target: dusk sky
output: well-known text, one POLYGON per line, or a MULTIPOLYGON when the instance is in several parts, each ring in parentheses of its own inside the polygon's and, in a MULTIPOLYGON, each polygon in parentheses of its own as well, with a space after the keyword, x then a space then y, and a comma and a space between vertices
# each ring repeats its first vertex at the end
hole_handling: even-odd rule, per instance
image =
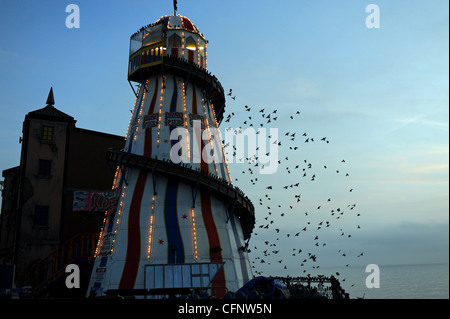
MULTIPOLYGON (((234 183, 252 200, 256 210, 257 222, 250 244, 256 269, 283 275, 295 273, 312 266, 449 263, 449 83, 448 0, 403 0, 287 1, 234 1, 179 0, 177 13, 189 17, 208 40, 208 70, 218 78, 227 93, 232 88, 234 100, 228 96, 224 117, 234 113, 229 122, 222 121, 221 129, 253 126, 278 129, 282 144, 278 149, 280 164, 275 175, 260 175, 253 164, 229 164, 234 183), (368 28, 366 7, 373 2, 380 8, 380 28, 368 28), (301 268, 299 258, 291 255, 295 248, 315 254, 318 261, 301 268), (269 123, 261 115, 261 108, 268 114, 276 110, 277 120, 269 123), (279 251, 265 258, 263 251, 279 251), (284 135, 296 133, 294 142, 284 135), (269 229, 259 228, 271 222, 269 229), (298 183, 298 187, 283 187, 298 183)), ((135 96, 127 80, 129 38, 139 28, 173 12, 172 1, 141 0, 119 1, 92 0, 72 1, 51 0, 31 1, 0 0, 0 171, 19 165, 22 122, 28 112, 44 107, 49 90, 53 86, 56 108, 74 117, 77 127, 125 136, 135 96), (67 29, 65 8, 73 2, 80 8, 80 28, 67 29)))

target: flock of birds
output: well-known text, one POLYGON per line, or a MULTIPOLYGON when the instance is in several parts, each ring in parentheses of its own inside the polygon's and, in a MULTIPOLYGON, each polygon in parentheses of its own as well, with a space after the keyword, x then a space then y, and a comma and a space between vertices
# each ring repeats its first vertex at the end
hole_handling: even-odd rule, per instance
MULTIPOLYGON (((334 160, 330 158, 325 158, 329 163, 318 164, 303 158, 310 156, 306 143, 311 143, 327 145, 331 141, 325 136, 316 137, 300 130, 301 113, 299 109, 288 113, 265 107, 250 107, 245 105, 242 111, 231 112, 224 119, 226 130, 234 129, 236 135, 248 127, 266 127, 279 124, 279 131, 277 143, 279 148, 278 170, 275 175, 258 175, 258 156, 246 157, 246 169, 242 170, 240 165, 238 171, 231 168, 233 183, 238 183, 255 205, 256 223, 248 249, 254 275, 269 275, 276 276, 283 272, 290 276, 307 275, 314 269, 319 269, 322 260, 326 264, 331 252, 336 255, 332 258, 342 261, 342 267, 349 267, 355 258, 363 257, 364 252, 347 251, 348 241, 361 227, 358 219, 361 215, 357 210, 357 204, 347 199, 353 195, 354 189, 348 185, 352 182, 345 159, 334 160), (320 203, 312 203, 310 199, 324 194, 316 194, 318 189, 330 189, 321 185, 320 181, 329 182, 331 177, 340 195, 336 198, 327 194, 320 203), (335 184, 335 178, 345 179, 335 184), (286 121, 291 121, 292 125, 286 125, 286 121), (226 127, 234 124, 237 128, 226 127), (344 184, 349 187, 342 190, 344 184), (252 184, 250 188, 244 184, 252 184), (341 249, 336 246, 342 244, 341 249)), ((236 146, 224 142, 225 154, 232 152, 233 158, 237 153, 236 146)), ((231 88, 228 94, 235 101, 231 88)), ((334 272, 333 276, 340 276, 340 272, 334 272)), ((347 279, 338 277, 342 282, 347 279)))

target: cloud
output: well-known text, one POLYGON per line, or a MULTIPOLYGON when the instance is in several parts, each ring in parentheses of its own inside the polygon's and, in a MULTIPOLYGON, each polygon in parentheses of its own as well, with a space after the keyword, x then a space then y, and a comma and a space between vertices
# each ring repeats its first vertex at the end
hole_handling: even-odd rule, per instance
POLYGON ((311 234, 303 231, 299 237, 293 237, 296 231, 284 229, 274 236, 264 236, 260 228, 256 232, 260 234, 252 238, 250 244, 251 249, 250 258, 256 270, 263 271, 265 275, 303 275, 304 268, 308 274, 314 267, 320 266, 319 273, 324 274, 322 267, 343 267, 347 264, 354 266, 365 266, 369 264, 376 264, 380 266, 395 265, 449 263, 449 258, 449 226, 448 222, 437 223, 433 222, 405 222, 387 225, 379 225, 361 228, 358 232, 342 229, 345 234, 352 234, 351 239, 340 235, 341 231, 323 230, 323 232, 311 234), (312 262, 308 258, 310 252, 317 257, 317 262, 312 262), (292 232, 291 238, 286 238, 286 233, 292 232), (303 267, 301 264, 303 259, 307 259, 303 267), (313 239, 318 234, 318 240, 313 239), (280 236, 280 241, 274 238, 280 236), (287 264, 287 270, 282 269, 287 264), (319 248, 314 244, 320 243, 319 248), (326 242, 326 246, 321 245, 326 242), (300 248, 302 252, 298 253, 300 248))
POLYGON ((449 151, 449 147, 447 146, 435 146, 431 147, 426 151, 428 154, 435 155, 447 155, 448 157, 449 151))
POLYGON ((301 98, 308 98, 317 97, 321 95, 322 93, 317 84, 309 80, 304 79, 300 78, 297 78, 290 83, 286 83, 286 87, 284 91, 284 96, 287 98, 292 98, 296 99, 301 98))
MULTIPOLYGON (((448 121, 441 121, 431 120, 424 117, 432 115, 434 114, 422 114, 418 115, 412 117, 402 118, 397 118, 393 120, 395 124, 390 128, 386 130, 383 136, 388 136, 397 131, 405 128, 409 126, 413 126, 416 130, 419 125, 424 129, 426 128, 430 129, 431 128, 449 131, 449 125, 448 121)), ((433 115, 437 116, 436 114, 433 115)))
POLYGON ((411 118, 397 120, 404 126, 411 124, 421 124, 435 126, 444 127, 448 128, 448 123, 433 121, 424 119, 420 116, 418 116, 411 118))
POLYGON ((415 184, 422 185, 448 185, 448 177, 446 180, 428 179, 423 179, 407 177, 403 178, 399 176, 398 178, 387 176, 383 177, 364 176, 362 177, 352 179, 357 182, 366 182, 390 184, 406 184, 417 185, 415 184))
POLYGON ((410 183, 414 184, 421 183, 430 184, 428 183, 448 184, 448 177, 449 165, 448 161, 449 147, 441 144, 428 145, 424 143, 417 142, 416 144, 396 142, 398 143, 390 143, 382 152, 376 153, 370 153, 362 166, 365 170, 359 179, 363 180, 382 181, 396 183, 410 183))
POLYGON ((444 163, 442 164, 426 165, 414 166, 409 168, 413 173, 426 174, 438 171, 442 171, 444 170, 448 171, 449 169, 449 165, 448 163, 444 163))
POLYGON ((376 227, 367 232, 359 235, 359 244, 367 250, 367 255, 370 256, 374 263, 387 265, 404 264, 422 264, 448 262, 449 258, 449 226, 448 221, 441 223, 411 222, 404 222, 396 224, 376 227))

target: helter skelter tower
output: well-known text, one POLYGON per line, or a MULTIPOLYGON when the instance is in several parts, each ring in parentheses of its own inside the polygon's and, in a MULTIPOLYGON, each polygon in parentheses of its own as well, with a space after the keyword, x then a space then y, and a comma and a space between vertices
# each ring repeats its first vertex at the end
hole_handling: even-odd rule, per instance
POLYGON ((253 277, 247 251, 248 241, 254 226, 254 207, 250 201, 239 189, 232 186, 221 138, 207 129, 218 129, 225 107, 225 93, 217 78, 207 71, 207 41, 197 28, 187 17, 173 14, 161 17, 158 21, 142 28, 131 36, 128 80, 139 83, 135 102, 126 136, 126 145, 122 150, 110 149, 107 158, 118 166, 113 188, 121 193, 117 209, 105 215, 87 295, 94 291, 97 296, 108 294, 132 295, 181 292, 195 288, 207 290, 212 296, 221 297, 228 291, 235 291, 253 277), (174 163, 171 159, 171 149, 183 142, 187 143, 189 163, 174 163), (223 160, 219 161, 216 156, 196 161, 192 155, 194 147, 202 151, 209 146, 207 154, 220 154, 223 160), (175 129, 186 132, 187 139, 171 139, 171 134, 175 129))

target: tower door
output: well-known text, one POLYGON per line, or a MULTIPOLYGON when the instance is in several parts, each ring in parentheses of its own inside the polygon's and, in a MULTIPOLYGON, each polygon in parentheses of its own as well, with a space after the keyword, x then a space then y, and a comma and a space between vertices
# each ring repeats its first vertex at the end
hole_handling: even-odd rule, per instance
POLYGON ((188 50, 187 49, 188 53, 188 62, 190 63, 194 63, 194 51, 188 50))
POLYGON ((177 58, 178 56, 178 48, 171 48, 171 55, 173 58, 177 58))

